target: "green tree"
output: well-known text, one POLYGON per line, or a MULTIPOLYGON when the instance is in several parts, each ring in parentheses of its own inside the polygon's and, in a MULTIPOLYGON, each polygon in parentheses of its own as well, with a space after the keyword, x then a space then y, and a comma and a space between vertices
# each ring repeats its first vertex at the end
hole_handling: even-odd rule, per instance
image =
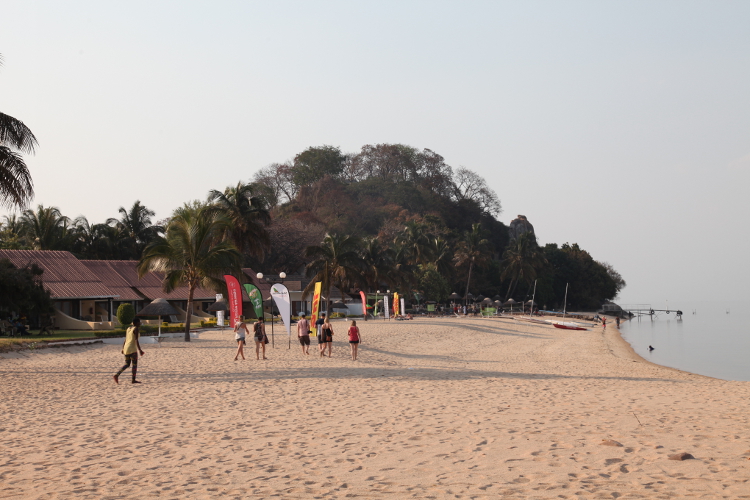
POLYGON ((362 243, 358 238, 348 235, 326 234, 320 245, 311 246, 306 249, 306 255, 310 260, 306 267, 307 275, 313 278, 303 292, 303 296, 307 296, 314 290, 315 282, 320 281, 322 289, 326 292, 327 305, 325 310, 330 311, 331 298, 330 293, 331 289, 334 285, 344 295, 343 289, 345 285, 359 282, 362 278, 363 264, 359 252, 362 243))
POLYGON ((378 237, 370 237, 363 241, 361 256, 362 257, 364 285, 372 290, 378 289, 380 283, 388 280, 388 274, 392 266, 393 250, 383 246, 378 237))
POLYGON ((490 251, 488 247, 488 240, 484 238, 480 223, 476 223, 472 225, 471 230, 466 232, 463 239, 457 243, 454 261, 458 267, 468 267, 465 297, 468 297, 472 270, 476 267, 480 267, 487 263, 491 257, 490 251))
POLYGON ((448 243, 445 239, 439 237, 430 240, 428 254, 430 257, 430 263, 434 265, 436 270, 442 275, 447 278, 450 277, 453 270, 452 261, 453 254, 448 243))
POLYGON ((232 228, 232 221, 222 214, 214 210, 198 209, 192 210, 185 208, 170 220, 164 237, 159 236, 147 246, 137 266, 139 278, 152 271, 165 273, 163 288, 165 292, 169 292, 180 286, 188 286, 187 315, 185 325, 185 341, 190 341, 189 331, 195 288, 201 287, 219 290, 225 286, 221 277, 225 274, 238 274, 242 256, 230 241, 223 239, 224 234, 232 228))
POLYGON ((419 289, 427 300, 433 300, 437 302, 443 302, 448 299, 450 292, 450 285, 437 269, 434 264, 429 264, 424 266, 420 266, 419 273, 419 289))
POLYGON ((23 236, 23 229, 20 218, 15 214, 4 216, 4 221, 0 225, 0 248, 17 250, 24 249, 29 249, 23 236))
POLYGON ((209 192, 208 201, 211 205, 212 209, 220 211, 223 215, 232 221, 232 227, 228 230, 226 235, 240 251, 262 259, 266 250, 270 247, 270 237, 267 227, 271 222, 271 217, 263 198, 255 195, 256 188, 251 184, 245 184, 239 181, 236 186, 229 186, 222 192, 215 190, 209 192))
POLYGON ((416 221, 408 221, 401 232, 396 238, 395 243, 403 248, 410 264, 417 265, 426 264, 430 262, 430 257, 429 252, 431 248, 429 235, 425 225, 416 221))
POLYGON ((342 173, 346 157, 339 148, 332 146, 325 145, 320 147, 311 147, 300 153, 295 157, 292 169, 292 177, 295 184, 300 187, 310 185, 326 176, 337 177, 342 173))
POLYGON ((43 270, 33 263, 21 268, 16 268, 8 259, 0 259, 0 316, 6 318, 12 313, 30 316, 49 315, 53 310, 53 303, 49 292, 44 289, 42 278, 43 270))
POLYGON ((501 275, 502 279, 510 279, 510 282, 507 294, 507 298, 511 298, 519 281, 523 281, 528 283, 536 278, 538 269, 545 264, 545 259, 539 250, 533 233, 527 232, 518 237, 510 243, 503 256, 504 269, 501 275))
POLYGON ((67 250, 71 247, 74 237, 71 231, 70 219, 62 215, 59 209, 55 207, 46 207, 39 205, 36 210, 25 210, 22 214, 20 220, 22 234, 33 249, 38 250, 67 250))
POLYGON ((124 207, 119 207, 120 219, 108 219, 107 224, 113 224, 117 227, 119 232, 120 242, 128 252, 129 258, 136 259, 140 258, 146 246, 157 237, 163 228, 152 223, 155 212, 142 205, 138 199, 129 210, 124 207))
MULTIPOLYGON (((4 113, 0 113, 0 206, 11 208, 17 207, 22 209, 26 207, 34 196, 32 179, 21 153, 33 153, 38 143, 30 129, 22 122, 4 113)), ((0 56, 0 66, 3 60, 0 56)))

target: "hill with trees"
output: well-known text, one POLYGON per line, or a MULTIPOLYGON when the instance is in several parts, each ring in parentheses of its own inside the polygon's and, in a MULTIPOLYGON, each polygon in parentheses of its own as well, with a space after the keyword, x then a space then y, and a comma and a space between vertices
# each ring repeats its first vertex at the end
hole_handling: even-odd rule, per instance
POLYGON ((345 153, 333 146, 310 147, 296 155, 292 161, 272 164, 257 171, 249 182, 239 182, 222 190, 211 190, 204 201, 192 201, 176 209, 169 219, 153 222, 154 213, 137 200, 130 208, 120 207, 119 217, 92 224, 83 216, 71 220, 54 207, 39 206, 5 218, 0 227, 0 248, 69 250, 80 258, 153 260, 153 246, 176 240, 177 230, 191 231, 173 221, 223 220, 220 231, 213 231, 205 243, 237 252, 238 263, 271 274, 301 272, 324 281, 325 288, 337 286, 344 291, 390 289, 429 300, 445 301, 450 293, 530 300, 533 283, 537 279, 537 303, 548 308, 561 307, 566 283, 571 283, 567 307, 595 309, 604 301, 614 298, 626 283, 610 265, 598 262, 576 244, 538 246, 531 223, 516 220, 512 231, 498 219, 502 211, 499 197, 479 174, 463 167, 453 168, 438 153, 401 144, 364 145, 358 153, 345 153), (186 215, 199 212, 204 215, 191 218, 186 215))

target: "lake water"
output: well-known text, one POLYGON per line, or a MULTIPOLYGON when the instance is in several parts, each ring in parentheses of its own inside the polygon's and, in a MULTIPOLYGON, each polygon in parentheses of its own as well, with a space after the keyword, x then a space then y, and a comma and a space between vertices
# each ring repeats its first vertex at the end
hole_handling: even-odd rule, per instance
MULTIPOLYGON (((682 320, 677 320, 674 313, 667 315, 662 313, 653 320, 643 316, 640 321, 636 318, 623 322, 620 329, 623 337, 641 357, 652 362, 690 372, 727 380, 750 381, 750 317, 747 313, 749 308, 746 304, 710 302, 706 303, 685 303, 669 305, 683 311, 682 320), (653 351, 648 350, 649 345, 654 347, 653 351)), ((666 304, 650 303, 653 309, 666 309, 666 304)))

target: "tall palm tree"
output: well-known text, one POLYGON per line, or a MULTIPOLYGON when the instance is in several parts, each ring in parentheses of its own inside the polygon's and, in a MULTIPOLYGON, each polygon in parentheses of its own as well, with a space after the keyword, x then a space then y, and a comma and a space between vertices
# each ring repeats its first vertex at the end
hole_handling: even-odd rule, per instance
POLYGON ((129 210, 124 207, 119 207, 119 212, 121 216, 119 220, 113 219, 109 219, 107 223, 116 225, 122 239, 121 243, 126 247, 131 258, 140 258, 146 246, 157 237, 159 233, 163 231, 163 228, 152 224, 152 218, 156 213, 143 205, 138 199, 129 210))
POLYGON ((503 260, 504 268, 501 274, 501 279, 511 278, 507 295, 509 299, 515 291, 516 286, 520 280, 527 282, 536 279, 536 272, 546 261, 539 250, 535 238, 531 232, 526 232, 511 241, 503 256, 503 260))
MULTIPOLYGON (((22 122, 10 116, 0 112, 0 206, 11 208, 15 207, 23 209, 27 207, 34 195, 33 188, 33 182, 29 171, 20 153, 27 153, 32 154, 38 143, 30 129, 22 122)), ((2 65, 2 59, 0 55, 0 65, 2 65)))
POLYGON ((481 227, 481 223, 474 223, 471 230, 466 232, 463 239, 457 245, 454 261, 458 267, 462 267, 468 264, 468 269, 466 289, 464 297, 468 297, 471 276, 474 266, 482 266, 488 262, 491 256, 488 247, 488 240, 483 238, 481 227))
POLYGON ((270 247, 270 235, 266 228, 271 222, 270 214, 267 208, 265 199, 261 196, 256 195, 254 185, 238 182, 237 186, 229 186, 222 192, 215 190, 209 191, 208 202, 212 204, 213 209, 220 211, 234 223, 227 232, 227 236, 240 251, 262 259, 266 250, 270 247))
POLYGON ((72 243, 72 235, 70 231, 70 219, 62 215, 60 211, 57 207, 46 207, 39 205, 36 210, 25 210, 22 214, 20 220, 22 234, 26 239, 31 247, 36 250, 65 250, 69 248, 72 243))
POLYGON ((364 240, 362 247, 361 254, 363 262, 363 273, 364 285, 373 289, 377 289, 380 282, 388 279, 388 274, 392 266, 393 251, 389 248, 385 248, 377 237, 371 237, 364 240))
POLYGON ((326 297, 327 301, 326 310, 330 310, 331 297, 330 292, 334 285, 344 296, 343 287, 347 284, 351 284, 362 280, 363 261, 359 253, 361 242, 358 238, 348 235, 326 234, 320 245, 307 247, 305 255, 312 260, 306 266, 307 275, 313 278, 303 292, 303 296, 310 294, 314 289, 315 283, 319 281, 322 283, 322 289, 326 291, 326 297))
POLYGON ((237 273, 241 263, 241 254, 231 242, 223 239, 223 235, 231 226, 232 222, 221 213, 204 209, 183 210, 176 216, 172 218, 167 228, 165 237, 159 236, 146 247, 137 266, 139 278, 151 271, 164 272, 163 288, 165 292, 169 292, 180 286, 187 286, 189 290, 185 326, 185 341, 190 341, 189 331, 195 288, 201 287, 219 290, 225 285, 220 276, 230 273, 237 273))

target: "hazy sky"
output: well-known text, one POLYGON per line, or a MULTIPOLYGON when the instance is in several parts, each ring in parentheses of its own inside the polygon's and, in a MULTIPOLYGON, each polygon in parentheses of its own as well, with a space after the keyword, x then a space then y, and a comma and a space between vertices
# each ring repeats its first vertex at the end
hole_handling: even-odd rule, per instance
POLYGON ((61 2, 0 0, 0 110, 24 121, 40 140, 37 154, 27 159, 35 182, 36 204, 58 206, 65 215, 101 222, 139 199, 163 218, 182 203, 246 179, 269 163, 287 160, 307 147, 330 144, 354 153, 364 144, 402 143, 439 152, 453 167, 464 166, 481 173, 500 196, 505 224, 522 213, 534 224, 540 243, 577 242, 595 258, 612 264, 629 283, 619 300, 624 303, 736 298, 750 301, 750 240, 746 233, 750 202, 750 2, 629 1, 555 2, 441 1, 239 2, 61 2))

